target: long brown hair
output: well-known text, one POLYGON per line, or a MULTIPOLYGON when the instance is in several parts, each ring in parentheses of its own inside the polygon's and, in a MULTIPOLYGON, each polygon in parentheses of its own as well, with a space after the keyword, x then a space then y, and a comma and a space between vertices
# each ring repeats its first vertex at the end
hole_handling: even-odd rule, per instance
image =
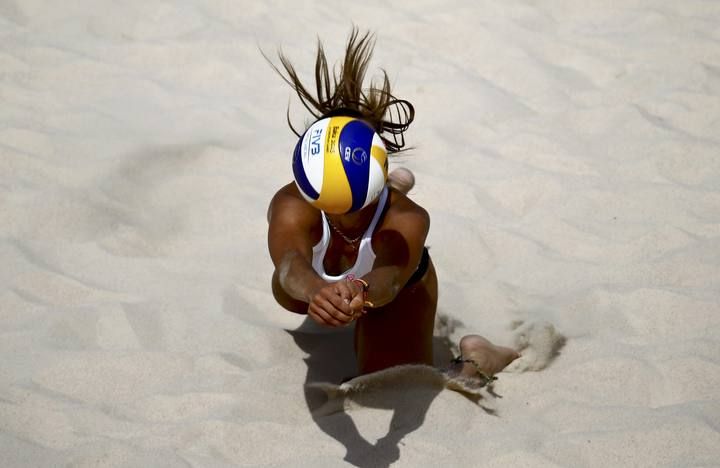
MULTIPOLYGON (((344 59, 340 67, 329 67, 322 43, 319 39, 315 65, 315 93, 310 92, 302 83, 293 65, 280 50, 278 55, 285 74, 265 56, 269 63, 295 91, 306 109, 317 119, 337 115, 345 115, 361 118, 371 124, 382 139, 389 153, 400 152, 405 146, 404 134, 414 119, 414 107, 409 101, 397 98, 392 94, 389 79, 386 71, 382 69, 382 85, 378 87, 373 81, 368 88, 363 88, 363 83, 373 51, 375 43, 374 35, 368 31, 361 35, 357 27, 353 27, 346 46, 344 59)), ((288 109, 287 118, 290 128, 297 136, 301 135, 291 123, 288 109)))

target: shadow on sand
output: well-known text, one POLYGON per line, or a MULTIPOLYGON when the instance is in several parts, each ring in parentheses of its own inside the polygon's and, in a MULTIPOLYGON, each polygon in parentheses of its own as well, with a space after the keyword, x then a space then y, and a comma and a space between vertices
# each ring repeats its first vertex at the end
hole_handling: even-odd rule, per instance
MULTIPOLYGON (((328 400, 327 394, 311 385, 320 382, 338 383, 358 375, 353 348, 353 337, 352 328, 335 333, 308 333, 297 331, 289 332, 297 344, 307 355, 304 360, 307 365, 307 371, 304 388, 306 402, 313 419, 320 429, 344 445, 346 449, 345 461, 359 467, 377 467, 388 466, 399 459, 400 453, 399 444, 406 435, 416 430, 423 424, 427 410, 434 399, 443 390, 441 386, 420 386, 413 388, 410 394, 383 395, 379 398, 364 398, 361 405, 376 408, 392 410, 393 414, 387 434, 373 443, 362 437, 350 415, 340 406, 333 412, 319 411, 328 400)), ((436 337, 434 339, 434 362, 439 363, 448 363, 452 357, 452 348, 448 337, 436 337)))

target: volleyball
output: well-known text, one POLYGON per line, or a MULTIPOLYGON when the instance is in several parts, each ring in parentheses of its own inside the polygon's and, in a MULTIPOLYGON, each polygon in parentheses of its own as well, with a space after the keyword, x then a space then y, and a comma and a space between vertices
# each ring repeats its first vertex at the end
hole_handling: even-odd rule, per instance
POLYGON ((386 148, 380 137, 369 124, 357 118, 342 116, 322 118, 316 122, 300 137, 293 154, 292 165, 295 182, 302 196, 316 208, 331 214, 341 214, 360 210, 374 201, 386 185, 388 165, 386 148))

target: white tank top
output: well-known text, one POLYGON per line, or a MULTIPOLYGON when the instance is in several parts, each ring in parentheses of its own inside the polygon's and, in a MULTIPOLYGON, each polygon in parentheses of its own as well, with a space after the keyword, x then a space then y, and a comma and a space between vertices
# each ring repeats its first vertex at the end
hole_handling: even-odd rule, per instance
POLYGON ((388 190, 386 186, 382 192, 374 215, 370 224, 361 239, 355 264, 351 268, 337 276, 333 276, 326 273, 323 264, 325 255, 330 242, 330 228, 325 213, 321 212, 323 227, 323 232, 321 240, 313 247, 313 251, 312 266, 316 273, 324 280, 330 282, 336 282, 345 279, 345 277, 352 274, 357 277, 361 277, 370 272, 374 263, 376 256, 372 248, 372 236, 377 224, 384 209, 388 196, 388 190))

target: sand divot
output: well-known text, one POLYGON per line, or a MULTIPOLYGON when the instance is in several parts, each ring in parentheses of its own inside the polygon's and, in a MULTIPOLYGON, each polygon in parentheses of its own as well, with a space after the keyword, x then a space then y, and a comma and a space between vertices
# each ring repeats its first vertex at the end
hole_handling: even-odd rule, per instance
MULTIPOLYGON (((491 406, 495 396, 492 385, 484 386, 476 379, 463 378, 450 371, 426 365, 401 365, 357 377, 340 384, 328 382, 313 382, 306 384, 306 388, 318 390, 324 394, 324 401, 311 410, 315 418, 364 407, 383 408, 398 406, 407 406, 408 394, 412 392, 428 392, 437 394, 446 388, 459 393, 480 406, 487 412, 492 414, 496 410, 491 406)), ((513 331, 513 347, 520 352, 521 356, 502 371, 511 372, 539 371, 548 366, 565 343, 565 339, 549 322, 517 320, 510 325, 513 331)), ((440 314, 435 325, 435 337, 447 339, 463 327, 462 323, 447 315, 440 314)))
POLYGON ((512 323, 514 348, 522 355, 505 368, 503 372, 513 372, 538 371, 547 367, 558 354, 565 342, 565 337, 558 332, 553 325, 547 322, 526 322, 521 319, 512 323))
MULTIPOLYGON (((437 368, 426 365, 400 365, 369 374, 356 377, 339 385, 326 382, 309 383, 305 387, 320 390, 326 394, 327 401, 312 411, 315 416, 323 416, 360 407, 391 407, 399 405, 408 405, 408 393, 412 391, 421 392, 425 391, 436 394, 446 388, 460 393, 477 404, 481 399, 486 400, 491 396, 490 389, 481 387, 477 381, 456 376, 437 368)), ((482 408, 490 410, 483 403, 482 408)))

